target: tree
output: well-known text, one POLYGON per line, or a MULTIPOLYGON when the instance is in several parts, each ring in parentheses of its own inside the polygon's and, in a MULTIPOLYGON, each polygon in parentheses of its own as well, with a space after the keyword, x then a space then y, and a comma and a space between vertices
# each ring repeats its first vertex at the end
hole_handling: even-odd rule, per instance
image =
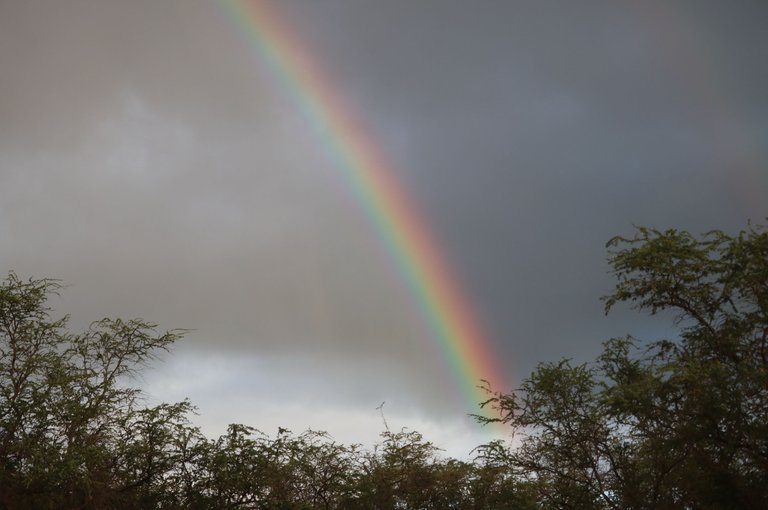
MULTIPOLYGON (((283 428, 272 438, 247 425, 231 424, 223 436, 209 440, 188 419, 195 409, 188 401, 142 407, 140 390, 130 385, 132 375, 181 336, 181 331, 158 332, 156 326, 141 320, 104 319, 93 323, 80 335, 67 331, 67 318, 53 319, 47 301, 62 288, 56 280, 21 280, 12 272, 0 286, 0 509, 208 509, 212 508, 324 510, 333 509, 488 509, 523 508, 510 502, 523 500, 513 477, 507 474, 507 465, 488 455, 475 463, 441 458, 439 450, 415 431, 383 432, 382 442, 371 451, 337 443, 325 433, 309 430, 297 435, 283 428)), ((497 451, 485 446, 483 452, 497 451)))
POLYGON ((430 442, 424 440, 422 435, 416 431, 402 430, 394 433, 387 429, 381 434, 383 442, 365 456, 363 460, 362 469, 365 474, 360 484, 362 506, 381 510, 401 508, 434 508, 430 504, 434 490, 436 472, 439 467, 437 455, 439 450, 430 442))
POLYGON ((733 237, 717 231, 695 237, 685 232, 639 228, 633 238, 616 237, 609 242, 609 260, 618 284, 605 300, 606 313, 621 302, 660 317, 673 317, 675 337, 643 342, 631 337, 610 339, 595 362, 576 364, 569 360, 543 363, 512 393, 492 393, 485 404, 498 410, 500 418, 477 417, 481 421, 501 421, 512 426, 521 439, 514 449, 496 441, 479 447, 472 462, 442 458, 439 449, 414 430, 385 431, 374 450, 339 444, 323 432, 307 431, 297 435, 283 428, 272 438, 249 426, 234 424, 218 439, 207 439, 189 419, 195 408, 187 401, 143 407, 140 390, 129 386, 131 376, 181 336, 181 331, 159 332, 156 326, 141 320, 102 319, 78 334, 67 331, 67 318, 53 319, 46 300, 62 288, 56 280, 21 280, 12 272, 0 286, 0 509, 210 509, 460 509, 485 510, 554 508, 593 509, 663 509, 768 508, 768 231, 752 226, 733 237))
POLYGON ((672 314, 678 337, 642 343, 631 337, 606 342, 604 352, 596 362, 574 366, 569 360, 542 364, 511 394, 494 393, 486 403, 501 412, 499 420, 514 426, 523 436, 520 448, 510 452, 511 465, 539 487, 538 499, 548 507, 569 508, 768 508, 768 231, 752 226, 733 237, 717 230, 697 237, 685 232, 639 228, 633 238, 616 237, 609 242, 609 262, 618 281, 614 292, 605 298, 606 312, 622 301, 653 315, 663 311, 672 314))
POLYGON ((51 319, 46 301, 62 287, 57 281, 48 279, 23 281, 11 272, 0 287, 0 488, 0 505, 4 508, 74 508, 125 507, 127 500, 141 501, 128 495, 142 494, 149 499, 163 477, 184 460, 170 455, 169 446, 186 425, 185 416, 191 409, 188 403, 141 410, 137 405, 138 390, 121 384, 160 350, 164 350, 181 336, 179 331, 157 333, 155 325, 139 320, 104 319, 94 323, 81 335, 66 331, 67 318, 51 319))

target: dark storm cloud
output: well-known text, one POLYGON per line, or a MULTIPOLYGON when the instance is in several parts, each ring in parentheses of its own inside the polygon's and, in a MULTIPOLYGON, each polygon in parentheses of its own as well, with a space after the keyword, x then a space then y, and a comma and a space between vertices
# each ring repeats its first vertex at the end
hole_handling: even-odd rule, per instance
MULTIPOLYGON (((403 404, 440 417, 457 409, 455 389, 403 283, 349 190, 330 166, 288 95, 280 93, 234 26, 212 2, 38 2, 3 2, 0 12, 0 265, 24 275, 59 277, 72 284, 61 306, 82 322, 105 315, 144 316, 165 326, 194 328, 181 356, 202 368, 209 353, 252 359, 262 397, 271 372, 297 403, 343 407, 342 401, 369 406, 396 395, 403 404)), ((598 298, 611 290, 603 243, 615 234, 630 234, 632 224, 705 230, 712 228, 737 229, 766 215, 765 148, 768 144, 768 33, 761 27, 768 10, 762 3, 570 2, 287 0, 275 3, 388 156, 432 229, 489 331, 501 361, 517 379, 541 359, 594 355, 603 339, 627 333, 662 335, 666 329, 621 310, 606 319, 598 298)))
POLYGON ((618 311, 613 318, 604 319, 598 298, 611 290, 612 282, 606 272, 604 242, 615 234, 630 234, 634 224, 707 230, 743 228, 748 217, 759 220, 766 214, 765 135, 768 37, 759 22, 767 14, 765 5, 752 3, 576 2, 425 2, 332 2, 321 3, 287 2, 333 67, 341 87, 366 108, 372 126, 397 152, 403 179, 409 183, 492 330, 498 347, 518 370, 528 370, 537 359, 592 355, 606 337, 632 331, 632 315, 618 311))

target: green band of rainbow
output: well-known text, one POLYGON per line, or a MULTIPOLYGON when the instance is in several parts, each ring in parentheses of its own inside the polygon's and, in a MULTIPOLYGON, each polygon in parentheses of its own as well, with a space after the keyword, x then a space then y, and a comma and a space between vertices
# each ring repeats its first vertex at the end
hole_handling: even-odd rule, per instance
POLYGON ((464 398, 476 412, 478 403, 487 399, 487 394, 478 387, 482 379, 490 382, 495 389, 507 390, 488 343, 468 304, 442 258, 424 223, 401 186, 396 181, 390 164, 338 95, 334 86, 314 63, 296 36, 264 0, 223 0, 222 4, 282 88, 289 93, 308 121, 336 167, 353 189, 366 213, 396 264, 423 314, 464 398))

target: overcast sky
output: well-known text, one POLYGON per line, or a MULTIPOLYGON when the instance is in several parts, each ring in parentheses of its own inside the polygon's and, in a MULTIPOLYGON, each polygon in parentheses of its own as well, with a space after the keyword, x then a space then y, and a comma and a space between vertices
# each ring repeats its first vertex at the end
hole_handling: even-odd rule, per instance
MULTIPOLYGON (((104 316, 141 317, 167 327, 194 330, 141 381, 154 399, 190 399, 201 408, 198 422, 215 435, 231 422, 244 422, 271 433, 279 426, 325 429, 342 441, 372 441, 383 427, 376 407, 383 401, 390 427, 414 427, 454 454, 461 454, 484 438, 466 415, 467 406, 424 326, 424 320, 374 231, 292 99, 266 71, 246 39, 218 3, 205 1, 1 0, 0 15, 0 269, 24 276, 58 278, 70 285, 55 305, 78 328, 104 316)), ((671 333, 670 325, 621 309, 605 318, 599 298, 612 290, 603 244, 615 234, 631 234, 633 224, 701 231, 718 228, 734 232, 768 215, 768 4, 764 2, 577 2, 462 0, 285 0, 272 2, 395 167, 396 177, 414 199, 485 328, 511 383, 519 382, 540 361, 595 356, 604 340, 629 333, 648 339, 671 333)))

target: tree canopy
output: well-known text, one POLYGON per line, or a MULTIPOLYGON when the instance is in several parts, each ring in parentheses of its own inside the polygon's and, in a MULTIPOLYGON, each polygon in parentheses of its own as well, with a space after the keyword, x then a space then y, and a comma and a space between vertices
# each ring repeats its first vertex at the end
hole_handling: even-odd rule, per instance
POLYGON ((617 281, 614 291, 604 298, 606 313, 621 303, 675 322, 674 337, 644 340, 629 336, 606 341, 602 353, 593 362, 577 363, 567 359, 542 363, 511 393, 489 391, 489 399, 482 404, 495 410, 497 418, 477 417, 480 422, 497 421, 507 424, 518 438, 509 444, 494 442, 477 447, 472 461, 444 458, 439 449, 416 431, 384 429, 380 443, 371 449, 339 443, 325 433, 311 430, 298 434, 282 429, 272 437, 248 425, 234 424, 219 438, 208 438, 193 423, 194 406, 188 401, 145 406, 130 377, 185 334, 182 330, 163 331, 143 320, 101 319, 79 334, 68 331, 67 318, 53 318, 47 299, 63 289, 57 280, 24 280, 11 272, 0 285, 0 509, 136 509, 143 508, 336 509, 663 509, 768 508, 768 234, 764 228, 751 226, 733 237, 717 230, 698 237, 682 231, 638 228, 633 238, 616 237, 608 243, 609 262, 617 281))
POLYGON ((501 411, 501 420, 522 433, 521 446, 510 452, 510 465, 539 488, 536 499, 546 507, 565 508, 655 509, 674 508, 768 508, 768 232, 752 226, 734 237, 715 230, 698 238, 686 232, 639 228, 633 238, 616 237, 608 243, 610 264, 618 282, 613 293, 604 298, 607 312, 622 301, 653 315, 663 311, 673 316, 677 337, 642 342, 632 337, 610 339, 595 363, 574 364, 568 360, 540 364, 516 393, 495 395, 486 403, 501 411))
POLYGON ((140 389, 130 387, 131 376, 183 335, 184 331, 159 331, 156 325, 140 320, 103 319, 91 324, 83 334, 68 332, 66 318, 52 319, 47 299, 62 289, 56 280, 22 280, 12 272, 0 286, 0 509, 284 509, 507 508, 499 495, 518 493, 507 471, 481 458, 471 462, 443 458, 436 447, 415 431, 383 431, 381 443, 372 450, 336 442, 324 432, 308 431, 298 434, 281 428, 273 438, 250 426, 235 423, 219 438, 206 438, 190 419, 195 409, 188 401, 144 407, 140 389))

